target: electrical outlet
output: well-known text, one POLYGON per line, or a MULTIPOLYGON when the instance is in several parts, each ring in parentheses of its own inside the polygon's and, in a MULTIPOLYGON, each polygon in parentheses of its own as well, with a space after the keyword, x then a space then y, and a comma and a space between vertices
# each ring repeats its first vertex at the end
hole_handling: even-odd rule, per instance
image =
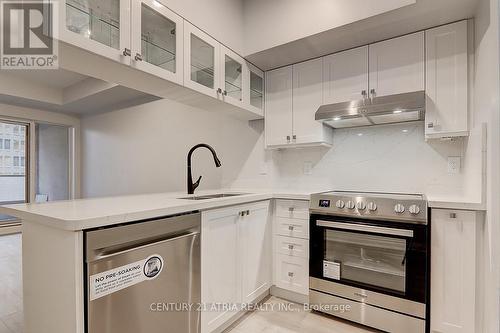
POLYGON ((303 165, 303 174, 306 175, 312 175, 313 162, 306 161, 303 165))
POLYGON ((458 174, 460 173, 461 165, 461 157, 454 157, 450 156, 449 158, 448 156, 448 174, 458 174))

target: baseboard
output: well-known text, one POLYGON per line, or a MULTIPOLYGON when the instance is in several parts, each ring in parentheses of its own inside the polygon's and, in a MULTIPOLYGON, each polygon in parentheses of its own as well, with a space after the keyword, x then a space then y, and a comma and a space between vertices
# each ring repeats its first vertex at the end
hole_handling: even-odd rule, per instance
MULTIPOLYGON (((248 311, 240 311, 231 317, 228 321, 211 332, 212 333, 221 333, 227 330, 236 324, 238 320, 248 313, 248 311)), ((268 289, 260 295, 252 302, 250 303, 260 303, 267 298, 270 294, 270 290, 268 289)))
POLYGON ((271 286, 271 295, 275 296, 282 299, 301 304, 308 304, 309 302, 309 296, 307 295, 301 294, 284 289, 275 286, 271 286))
POLYGON ((22 225, 20 224, 12 224, 14 225, 9 225, 0 227, 0 236, 14 234, 23 232, 22 231, 22 225))

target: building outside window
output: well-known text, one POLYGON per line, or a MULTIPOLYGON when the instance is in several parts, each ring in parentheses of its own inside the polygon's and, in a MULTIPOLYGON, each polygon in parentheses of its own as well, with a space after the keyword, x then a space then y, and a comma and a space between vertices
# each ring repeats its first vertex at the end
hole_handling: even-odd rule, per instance
POLYGON ((2 149, 10 150, 11 148, 11 140, 9 139, 4 139, 4 148, 2 149))

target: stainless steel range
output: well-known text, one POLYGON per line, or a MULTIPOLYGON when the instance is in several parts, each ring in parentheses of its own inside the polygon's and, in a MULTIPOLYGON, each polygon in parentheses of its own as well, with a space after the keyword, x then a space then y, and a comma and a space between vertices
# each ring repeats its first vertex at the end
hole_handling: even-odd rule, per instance
POLYGON ((316 310, 388 332, 421 333, 427 332, 429 276, 429 222, 427 201, 423 195, 376 193, 338 192, 326 192, 311 196, 310 217, 310 301, 316 310))

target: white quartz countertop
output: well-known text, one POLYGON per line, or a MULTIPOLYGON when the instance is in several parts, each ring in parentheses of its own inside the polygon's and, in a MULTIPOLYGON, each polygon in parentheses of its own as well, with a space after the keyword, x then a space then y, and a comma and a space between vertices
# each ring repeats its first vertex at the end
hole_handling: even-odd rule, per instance
POLYGON ((178 199, 189 196, 184 193, 162 193, 85 199, 29 204, 19 204, 0 207, 0 213, 11 215, 23 220, 33 221, 65 230, 76 231, 93 228, 183 213, 206 210, 222 207, 276 198, 300 200, 309 200, 311 193, 296 191, 265 191, 245 190, 241 191, 231 190, 219 190, 215 191, 198 191, 195 196, 207 195, 217 193, 247 193, 242 195, 229 197, 201 200, 178 199))
MULTIPOLYGON (((243 195, 203 200, 196 200, 180 199, 188 196, 184 193, 174 192, 98 198, 61 201, 33 204, 19 204, 0 207, 0 213, 14 216, 22 220, 27 220, 47 225, 64 230, 75 231, 147 219, 196 211, 200 211, 264 200, 275 199, 310 200, 310 194, 322 191, 268 190, 214 190, 197 192, 196 196, 208 195, 218 193, 244 193, 243 195)), ((428 201, 431 208, 470 210, 485 210, 484 204, 466 201, 462 199, 436 198, 430 197, 428 201)))

